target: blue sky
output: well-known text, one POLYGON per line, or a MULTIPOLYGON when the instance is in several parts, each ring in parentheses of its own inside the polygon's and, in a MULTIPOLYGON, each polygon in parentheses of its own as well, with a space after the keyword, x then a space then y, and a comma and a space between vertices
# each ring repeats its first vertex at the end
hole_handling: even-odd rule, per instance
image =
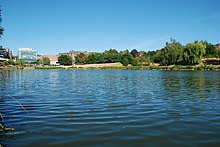
POLYGON ((149 51, 159 49, 165 46, 165 42, 169 41, 171 37, 184 44, 198 40, 206 40, 214 44, 220 42, 220 0, 0 0, 2 7, 3 26, 5 30, 4 35, 0 41, 3 46, 11 49, 16 55, 18 48, 29 47, 37 50, 39 54, 55 54, 66 51, 74 50, 91 52, 94 51, 102 52, 108 49, 113 48, 119 50, 123 50, 127 49, 131 50, 135 48, 139 50, 149 51))

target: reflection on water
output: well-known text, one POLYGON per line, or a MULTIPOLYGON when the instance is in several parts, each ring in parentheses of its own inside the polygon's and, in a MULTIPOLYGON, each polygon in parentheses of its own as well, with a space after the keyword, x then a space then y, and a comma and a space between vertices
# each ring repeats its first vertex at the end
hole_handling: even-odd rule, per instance
POLYGON ((1 136, 0 140, 3 145, 10 146, 95 146, 177 146, 216 146, 220 145, 220 115, 220 72, 177 71, 93 71, 61 70, 21 70, 8 72, 4 71, 1 75, 0 86, 2 102, 0 102, 0 110, 4 117, 5 122, 8 126, 15 127, 17 131, 1 136), (11 97, 18 99, 30 113, 26 113, 11 97))

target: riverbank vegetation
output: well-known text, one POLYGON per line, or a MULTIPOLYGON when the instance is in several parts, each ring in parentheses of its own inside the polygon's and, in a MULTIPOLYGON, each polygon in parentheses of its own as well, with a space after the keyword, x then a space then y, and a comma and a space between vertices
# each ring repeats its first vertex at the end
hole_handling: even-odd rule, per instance
POLYGON ((130 66, 132 65, 126 66, 114 66, 110 64, 107 66, 101 64, 100 63, 98 67, 97 64, 91 64, 89 67, 87 63, 87 65, 69 66, 37 66, 33 68, 36 69, 53 70, 63 69, 64 70, 220 70, 220 65, 197 65, 193 66, 189 65, 186 66, 178 65, 162 66, 154 65, 153 64, 148 66, 130 66))
POLYGON ((183 45, 175 40, 176 39, 172 39, 166 43, 164 48, 154 51, 149 51, 147 52, 134 49, 130 51, 126 50, 118 52, 116 49, 111 49, 107 50, 102 53, 93 52, 91 53, 81 53, 75 56, 75 65, 72 65, 73 62, 71 58, 65 55, 60 56, 58 59, 64 66, 49 66, 49 58, 42 59, 42 63, 35 63, 35 66, 28 64, 24 64, 21 60, 15 61, 17 62, 11 60, 0 62, 0 68, 10 68, 12 67, 20 69, 27 68, 31 67, 37 69, 96 69, 100 70, 107 69, 136 70, 197 70, 220 70, 220 51, 219 46, 211 44, 206 41, 197 41, 183 45), (119 64, 116 67, 115 64, 119 64), (43 66, 38 66, 38 64, 41 65, 43 66))
POLYGON ((126 67, 130 64, 133 66, 148 66, 152 64, 157 64, 161 66, 178 65, 186 66, 189 65, 193 66, 194 65, 198 65, 202 64, 203 59, 208 58, 212 58, 217 60, 212 62, 216 62, 218 60, 215 58, 220 58, 220 51, 218 47, 206 41, 197 41, 190 43, 186 44, 185 46, 178 42, 174 39, 171 39, 170 42, 167 42, 164 48, 160 49, 160 50, 144 52, 146 51, 138 51, 134 48, 130 53, 128 50, 122 51, 119 52, 115 49, 106 50, 105 52, 101 53, 93 52, 95 53, 83 53, 76 55, 75 60, 76 58, 76 64, 82 64, 80 65, 89 64, 114 63, 118 62, 122 63, 122 65, 126 67))

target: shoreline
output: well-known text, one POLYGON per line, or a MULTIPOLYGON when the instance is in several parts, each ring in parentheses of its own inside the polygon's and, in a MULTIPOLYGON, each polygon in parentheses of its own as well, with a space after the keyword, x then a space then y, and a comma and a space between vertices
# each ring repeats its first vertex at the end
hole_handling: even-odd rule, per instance
POLYGON ((0 66, 0 70, 11 70, 20 69, 24 69, 24 67, 23 66, 19 66, 9 65, 7 66, 0 66))
POLYGON ((53 69, 70 70, 165 70, 182 71, 191 71, 202 70, 207 71, 209 70, 220 71, 220 65, 204 65, 186 66, 179 65, 163 66, 158 66, 154 65, 150 66, 126 66, 128 67, 120 66, 102 66, 104 65, 95 66, 91 64, 90 66, 85 65, 69 66, 57 66, 59 67, 53 66, 36 67, 33 69, 39 70, 37 69, 48 70, 53 69))
POLYGON ((211 70, 220 71, 220 65, 200 65, 188 66, 178 65, 162 66, 154 65, 154 64, 147 66, 132 66, 130 65, 126 67, 121 65, 120 63, 107 63, 103 64, 91 64, 81 65, 63 66, 16 66, 11 65, 7 66, 0 66, 0 70, 54 70, 52 69, 57 70, 166 70, 183 71, 190 70, 188 71, 199 70, 204 70, 206 71, 211 70))

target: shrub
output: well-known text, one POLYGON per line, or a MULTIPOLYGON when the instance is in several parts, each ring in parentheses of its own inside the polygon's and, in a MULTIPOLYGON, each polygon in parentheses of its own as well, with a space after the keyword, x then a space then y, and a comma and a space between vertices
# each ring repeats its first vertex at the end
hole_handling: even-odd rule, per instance
POLYGON ((171 70, 178 70, 182 69, 182 67, 177 65, 172 67, 171 66, 171 70))
POLYGON ((138 62, 137 59, 133 58, 131 64, 133 66, 138 66, 138 62))
POLYGON ((127 58, 123 58, 122 63, 122 65, 127 67, 129 63, 129 62, 127 58))

